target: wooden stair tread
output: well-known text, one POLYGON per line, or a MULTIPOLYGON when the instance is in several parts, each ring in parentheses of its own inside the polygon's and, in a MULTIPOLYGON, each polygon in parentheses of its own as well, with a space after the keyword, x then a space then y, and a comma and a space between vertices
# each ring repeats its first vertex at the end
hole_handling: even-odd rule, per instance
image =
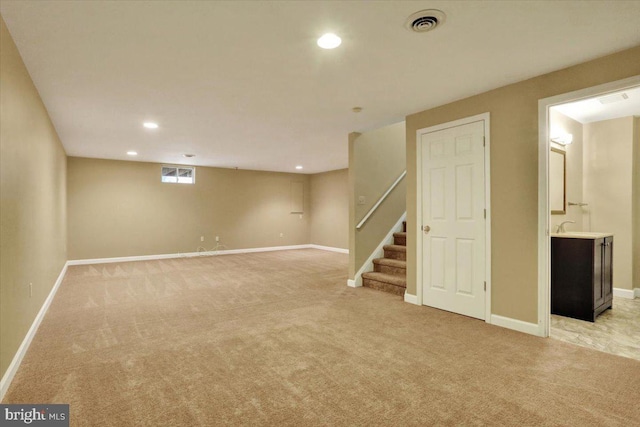
POLYGON ((367 272, 362 274, 362 279, 368 279, 397 286, 399 287, 406 288, 406 278, 401 277, 384 273, 374 272, 367 272))
POLYGON ((378 258, 373 260, 373 264, 385 265, 393 267, 402 268, 406 268, 406 261, 394 259, 386 258, 378 258))

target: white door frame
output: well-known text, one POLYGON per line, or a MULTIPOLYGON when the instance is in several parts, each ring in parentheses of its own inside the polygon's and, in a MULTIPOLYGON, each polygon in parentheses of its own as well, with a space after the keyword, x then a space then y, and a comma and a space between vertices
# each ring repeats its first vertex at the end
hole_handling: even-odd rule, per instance
POLYGON ((485 307, 485 322, 490 323, 491 315, 491 220, 490 175, 490 112, 477 115, 416 130, 416 169, 417 173, 416 198, 416 217, 417 221, 416 234, 416 297, 418 305, 423 305, 423 285, 422 240, 424 236, 421 228, 422 214, 422 165, 421 134, 433 132, 480 121, 484 122, 485 147, 484 154, 485 198, 486 217, 485 226, 485 272, 486 278, 485 307))
POLYGON ((549 137, 549 109, 554 106, 583 99, 591 98, 611 92, 615 92, 640 85, 640 75, 624 79, 539 100, 539 143, 538 166, 538 292, 538 335, 542 337, 548 337, 550 328, 550 241, 549 232, 550 216, 548 194, 549 190, 548 183, 549 153, 550 148, 549 137))

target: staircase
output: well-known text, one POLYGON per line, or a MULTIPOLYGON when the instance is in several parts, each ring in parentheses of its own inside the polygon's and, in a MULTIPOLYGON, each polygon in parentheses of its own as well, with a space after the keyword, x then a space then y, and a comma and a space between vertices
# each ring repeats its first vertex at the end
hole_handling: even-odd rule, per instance
POLYGON ((374 268, 374 272, 367 272, 362 274, 363 286, 391 293, 396 295, 403 296, 406 288, 406 222, 403 222, 403 231, 394 233, 394 244, 384 246, 384 258, 373 259, 374 268))

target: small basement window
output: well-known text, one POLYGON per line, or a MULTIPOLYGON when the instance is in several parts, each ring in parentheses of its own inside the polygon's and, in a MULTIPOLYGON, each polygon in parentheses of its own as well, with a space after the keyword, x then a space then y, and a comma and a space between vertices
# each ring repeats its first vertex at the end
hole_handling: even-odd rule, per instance
POLYGON ((171 166, 162 166, 161 181, 164 183, 172 183, 195 184, 195 167, 171 166))

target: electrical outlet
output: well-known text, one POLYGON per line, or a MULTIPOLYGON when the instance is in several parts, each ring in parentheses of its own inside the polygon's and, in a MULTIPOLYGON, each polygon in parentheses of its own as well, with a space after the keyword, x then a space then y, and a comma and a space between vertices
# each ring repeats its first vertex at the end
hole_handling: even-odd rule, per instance
POLYGON ((219 242, 220 239, 219 236, 215 236, 215 241, 218 242, 219 242))
POLYGON ((365 196, 359 196, 358 199, 358 203, 359 205, 363 205, 366 203, 366 199, 365 196))
POLYGON ((29 285, 29 296, 32 297, 33 293, 33 289, 32 284, 31 282, 29 285))
POLYGON ((200 238, 201 242, 204 242, 205 238, 204 240, 204 236, 201 236, 200 238))
POLYGON ((284 237, 284 233, 280 233, 280 236, 281 238, 284 237))

